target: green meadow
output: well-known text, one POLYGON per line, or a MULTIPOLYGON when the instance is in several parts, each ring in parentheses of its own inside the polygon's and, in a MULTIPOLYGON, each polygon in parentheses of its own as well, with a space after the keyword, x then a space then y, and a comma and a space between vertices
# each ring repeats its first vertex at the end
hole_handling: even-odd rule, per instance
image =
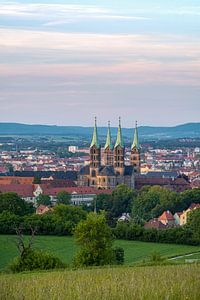
MULTIPOLYGON (((171 244, 148 243, 136 241, 118 240, 114 243, 117 246, 123 247, 125 254, 125 265, 132 265, 143 260, 148 258, 151 253, 155 252, 159 252, 163 257, 167 257, 180 256, 186 254, 200 252, 200 246, 194 246, 171 244)), ((36 236, 35 238, 34 247, 40 249, 48 251, 59 257, 62 261, 70 265, 72 261, 73 256, 78 249, 73 237, 60 236, 36 236)), ((13 235, 0 235, 0 270, 4 269, 12 260, 15 257, 19 255, 16 245, 17 238, 13 235)), ((195 254, 198 258, 200 254, 195 254)))

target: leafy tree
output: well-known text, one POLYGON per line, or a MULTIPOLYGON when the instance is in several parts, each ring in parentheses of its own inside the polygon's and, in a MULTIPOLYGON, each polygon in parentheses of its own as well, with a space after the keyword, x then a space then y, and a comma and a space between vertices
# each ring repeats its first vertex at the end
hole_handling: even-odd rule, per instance
POLYGON ((77 224, 82 220, 86 218, 86 213, 81 207, 77 206, 73 206, 61 204, 55 206, 53 213, 54 214, 56 218, 64 220, 70 220, 75 223, 77 224))
POLYGON ((62 204, 69 205, 71 201, 71 195, 67 192, 64 190, 59 192, 58 191, 56 198, 57 198, 57 202, 58 204, 62 204))
POLYGON ((196 239, 200 244, 200 208, 198 208, 194 210, 189 213, 188 219, 186 227, 192 231, 192 235, 194 239, 196 239))
POLYGON ((34 212, 34 209, 32 204, 30 203, 28 203, 23 199, 18 196, 18 194, 11 192, 7 192, 9 193, 0 193, 0 213, 4 211, 8 211, 16 215, 24 215, 29 214, 34 212))
POLYGON ((97 213, 98 212, 102 210, 109 211, 110 211, 112 207, 112 196, 107 194, 99 194, 93 202, 92 205, 93 211, 95 206, 96 206, 97 213))
POLYGON ((173 212, 177 211, 176 210, 176 205, 177 207, 180 200, 179 197, 177 193, 161 187, 159 186, 151 186, 153 187, 148 186, 150 187, 145 187, 141 189, 137 197, 133 203, 132 214, 133 218, 145 220, 149 220, 151 218, 159 216, 164 210, 170 210, 173 212))
POLYGON ((49 195, 40 194, 37 198, 36 201, 38 206, 42 204, 43 205, 50 206, 51 204, 51 200, 49 195))
POLYGON ((118 185, 114 190, 112 194, 112 204, 111 213, 113 216, 114 217, 118 217, 122 215, 122 213, 130 213, 131 211, 132 205, 136 197, 137 193, 136 191, 132 189, 127 187, 128 186, 121 184, 123 185, 118 185))
POLYGON ((19 216, 9 211, 5 211, 5 210, 1 213, 0 214, 0 233, 3 234, 15 234, 15 228, 19 226, 19 225, 22 221, 22 217, 19 216))
POLYGON ((88 215, 86 220, 79 223, 76 228, 74 233, 77 243, 82 247, 76 256, 74 261, 75 265, 80 267, 87 266, 96 266, 109 264, 113 263, 115 259, 114 254, 112 247, 113 239, 112 231, 106 223, 106 220, 104 214, 96 214, 91 212, 88 215))
POLYGON ((192 203, 199 203, 200 201, 200 188, 196 188, 198 189, 187 190, 181 193, 180 196, 180 200, 179 204, 177 208, 177 212, 178 211, 186 210, 191 204, 192 203))
POLYGON ((62 229, 65 234, 72 234, 74 229, 78 223, 86 218, 86 211, 84 211, 81 207, 68 205, 60 204, 58 205, 56 205, 53 212, 54 220, 56 224, 56 230, 60 230, 58 229, 62 227, 64 228, 62 229))

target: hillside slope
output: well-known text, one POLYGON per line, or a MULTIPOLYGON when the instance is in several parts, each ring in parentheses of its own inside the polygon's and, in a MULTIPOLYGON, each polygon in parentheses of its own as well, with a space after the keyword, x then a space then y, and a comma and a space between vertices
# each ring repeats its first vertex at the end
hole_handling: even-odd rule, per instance
MULTIPOLYGON (((41 125, 31 125, 16 123, 0 123, 0 135, 68 135, 91 136, 93 129, 92 127, 70 126, 41 125)), ((200 137, 200 123, 189 123, 171 127, 161 127, 141 126, 138 128, 140 137, 144 139, 151 139, 184 138, 194 138, 200 137)), ((123 128, 123 132, 124 136, 129 138, 133 136, 133 128, 123 128)), ((99 127, 98 130, 100 136, 105 136, 107 131, 107 127, 99 127)), ((116 135, 117 128, 112 127, 111 130, 113 135, 116 135)))

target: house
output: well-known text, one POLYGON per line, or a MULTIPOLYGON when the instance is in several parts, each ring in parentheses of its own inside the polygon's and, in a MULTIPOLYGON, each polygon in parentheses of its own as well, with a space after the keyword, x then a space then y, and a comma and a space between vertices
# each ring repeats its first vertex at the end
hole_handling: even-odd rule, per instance
POLYGON ((185 211, 184 210, 180 217, 180 226, 185 225, 187 222, 188 216, 190 212, 196 209, 200 208, 200 203, 192 203, 189 208, 185 211))
POLYGON ((132 219, 131 218, 129 213, 123 213, 121 217, 118 218, 118 221, 128 222, 132 219))
POLYGON ((36 210, 36 214, 40 215, 48 212, 51 210, 49 207, 41 204, 41 205, 38 206, 36 210))
POLYGON ((180 217, 182 214, 182 212, 176 212, 174 215, 175 225, 180 225, 180 217))
POLYGON ((43 193, 50 196, 53 203, 56 203, 57 199, 57 193, 61 192, 59 191, 64 191, 68 192, 71 196, 71 203, 74 205, 80 205, 84 204, 87 205, 91 205, 91 203, 95 198, 97 195, 102 194, 111 194, 113 190, 109 189, 103 189, 101 190, 96 188, 90 187, 66 187, 64 188, 48 188, 44 189, 43 187, 43 193))
POLYGON ((22 198, 28 202, 34 202, 34 198, 35 198, 33 191, 34 193, 34 186, 30 184, 2 184, 4 185, 0 185, 0 192, 3 193, 12 192, 16 193, 22 198))
POLYGON ((153 229, 151 228, 160 229, 164 229, 168 226, 166 225, 165 225, 160 221, 156 218, 154 218, 150 220, 144 224, 144 228, 147 229, 153 229))
POLYGON ((168 209, 166 212, 165 210, 162 214, 158 219, 158 221, 159 221, 163 224, 168 226, 172 226, 175 225, 175 220, 172 214, 168 209))
POLYGON ((153 176, 151 175, 153 172, 149 172, 148 177, 145 173, 145 175, 138 174, 135 178, 135 189, 140 190, 142 187, 147 186, 153 186, 157 185, 170 190, 178 192, 182 192, 186 190, 191 189, 190 183, 185 179, 183 178, 178 178, 162 177, 162 173, 164 172, 154 172, 157 174, 156 176, 153 176), (160 173, 160 178, 159 176, 158 178, 158 173, 160 173), (151 178, 150 175, 152 176, 151 178))

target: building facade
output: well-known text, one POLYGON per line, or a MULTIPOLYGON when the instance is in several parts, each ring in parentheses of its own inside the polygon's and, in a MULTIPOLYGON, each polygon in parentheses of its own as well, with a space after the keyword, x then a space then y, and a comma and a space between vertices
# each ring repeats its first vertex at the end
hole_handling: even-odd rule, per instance
POLYGON ((140 149, 139 145, 138 136, 137 123, 135 128, 134 137, 131 149, 130 165, 125 165, 125 150, 122 133, 121 126, 121 122, 119 118, 119 123, 116 141, 113 148, 110 127, 110 123, 108 123, 108 128, 106 142, 102 152, 101 150, 101 146, 99 142, 97 130, 96 117, 95 122, 93 135, 90 147, 90 161, 89 165, 83 167, 80 171, 78 177, 78 186, 87 186, 94 187, 102 189, 111 189, 115 188, 118 184, 125 184, 129 187, 134 188, 135 186, 135 174, 140 172, 140 149), (100 156, 103 152, 103 157, 100 156))

